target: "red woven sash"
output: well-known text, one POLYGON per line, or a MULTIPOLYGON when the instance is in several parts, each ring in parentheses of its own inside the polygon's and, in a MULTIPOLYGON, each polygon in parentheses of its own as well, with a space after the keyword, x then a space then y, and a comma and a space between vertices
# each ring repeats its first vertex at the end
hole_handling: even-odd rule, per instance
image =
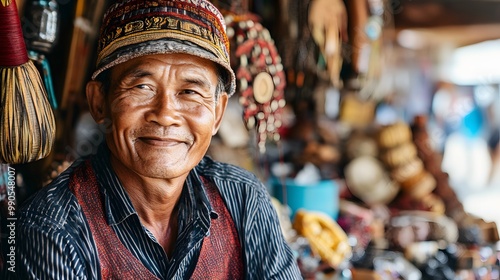
MULTIPOLYGON (((76 169, 70 180, 70 189, 75 195, 85 215, 92 233, 98 252, 101 268, 102 279, 159 279, 146 268, 121 242, 111 227, 107 224, 104 212, 104 204, 94 172, 89 161, 86 161, 76 169)), ((217 219, 212 219, 209 236, 204 238, 197 265, 190 279, 216 279, 225 280, 244 279, 242 251, 237 231, 233 221, 215 185, 207 181, 203 180, 210 201, 214 209, 219 215, 217 219)))

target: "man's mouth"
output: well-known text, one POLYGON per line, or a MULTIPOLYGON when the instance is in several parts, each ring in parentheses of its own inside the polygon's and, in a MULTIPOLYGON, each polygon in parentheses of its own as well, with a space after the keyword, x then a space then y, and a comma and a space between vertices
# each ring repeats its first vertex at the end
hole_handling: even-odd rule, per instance
POLYGON ((178 139, 161 137, 151 136, 146 136, 144 137, 139 137, 138 140, 145 143, 149 145, 158 146, 162 146, 166 147, 173 146, 185 143, 186 142, 178 139))

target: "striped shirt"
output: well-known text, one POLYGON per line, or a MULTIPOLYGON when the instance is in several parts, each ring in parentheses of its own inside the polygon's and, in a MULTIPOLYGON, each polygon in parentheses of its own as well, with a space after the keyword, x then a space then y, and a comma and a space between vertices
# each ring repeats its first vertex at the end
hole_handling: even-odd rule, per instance
MULTIPOLYGON (((208 232, 210 224, 210 217, 215 214, 212 210, 199 176, 207 178, 215 183, 234 221, 243 249, 246 279, 302 279, 291 250, 283 238, 278 219, 265 186, 251 173, 239 167, 215 161, 206 157, 192 170, 186 180, 179 202, 179 228, 174 253, 169 257, 150 231, 142 225, 130 199, 110 165, 108 149, 104 146, 92 157, 91 162, 103 195, 106 219, 127 249, 153 273, 161 279, 187 279, 194 269, 201 247, 201 241, 208 232)), ((38 192, 24 204, 19 213, 16 239, 23 241, 17 243, 18 266, 16 272, 20 279, 100 279, 100 268, 96 246, 91 235, 90 229, 75 197, 69 188, 69 179, 75 167, 83 161, 76 162, 49 185, 38 192)))

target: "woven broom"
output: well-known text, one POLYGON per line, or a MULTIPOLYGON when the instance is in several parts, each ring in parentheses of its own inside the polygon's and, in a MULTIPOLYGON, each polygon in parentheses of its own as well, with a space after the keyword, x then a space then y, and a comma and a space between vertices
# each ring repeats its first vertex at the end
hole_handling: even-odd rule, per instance
POLYGON ((0 162, 15 164, 31 162, 48 156, 52 148, 55 136, 55 121, 40 74, 34 64, 29 60, 23 36, 19 17, 15 1, 9 0, 0 0, 0 107, 0 162))

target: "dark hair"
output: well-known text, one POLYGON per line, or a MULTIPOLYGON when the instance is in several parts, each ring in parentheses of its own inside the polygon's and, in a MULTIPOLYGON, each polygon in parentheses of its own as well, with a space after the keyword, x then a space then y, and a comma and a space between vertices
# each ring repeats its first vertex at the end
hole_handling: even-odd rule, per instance
POLYGON ((230 84, 230 76, 227 70, 223 67, 218 64, 217 63, 218 80, 215 92, 215 101, 218 102, 220 96, 225 90, 225 92, 229 92, 230 84))
POLYGON ((110 88, 111 84, 111 73, 110 69, 106 69, 98 75, 95 79, 97 81, 101 83, 101 89, 105 94, 109 93, 110 88))

